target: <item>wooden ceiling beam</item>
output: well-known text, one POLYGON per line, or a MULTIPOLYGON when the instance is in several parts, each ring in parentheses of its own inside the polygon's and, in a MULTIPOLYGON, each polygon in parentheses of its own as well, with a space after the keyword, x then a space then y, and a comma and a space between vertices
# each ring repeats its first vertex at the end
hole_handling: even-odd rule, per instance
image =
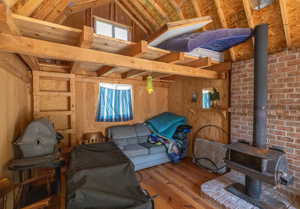
POLYGON ((89 8, 94 8, 99 7, 103 5, 107 4, 111 2, 111 0, 77 0, 76 2, 72 1, 68 8, 70 9, 71 13, 75 13, 83 11, 89 8))
MULTIPOLYGON (((127 56, 135 57, 139 57, 143 55, 147 49, 148 45, 147 42, 142 40, 142 41, 139 42, 135 44, 130 46, 131 47, 126 48, 119 53, 119 54, 127 56)), ((113 66, 102 66, 97 72, 97 76, 102 76, 106 75, 116 67, 113 66)))
POLYGON ((205 58, 200 58, 196 60, 189 63, 186 63, 185 66, 193 67, 198 68, 203 68, 211 66, 213 62, 212 62, 211 58, 207 57, 203 57, 205 58))
POLYGON ((118 6, 122 9, 123 12, 127 14, 129 18, 131 18, 132 21, 140 27, 140 29, 142 29, 147 35, 149 32, 146 27, 141 24, 128 10, 120 1, 117 0, 115 1, 118 6))
POLYGON ((0 3, 5 3, 3 4, 9 8, 11 8, 16 4, 18 0, 0 0, 0 3))
MULTIPOLYGON (((220 21, 223 28, 228 28, 228 26, 225 16, 222 5, 221 4, 220 0, 214 0, 216 8, 217 8, 217 10, 220 21)), ((237 57, 236 56, 235 52, 233 48, 230 48, 229 50, 231 57, 232 61, 235 61, 237 57)))
MULTIPOLYGON (((170 21, 168 14, 159 6, 161 5, 159 5, 154 1, 156 0, 148 0, 148 1, 155 9, 164 21, 161 25, 166 24, 164 23, 170 21)), ((143 0, 139 0, 140 2, 143 0)))
POLYGON ((185 18, 184 17, 184 16, 182 11, 180 5, 179 6, 175 0, 169 0, 169 2, 175 10, 176 11, 176 15, 178 16, 180 20, 185 18))
POLYGON ((27 16, 31 16, 34 11, 40 6, 43 1, 44 0, 30 0, 26 2, 22 7, 19 8, 14 12, 20 15, 27 16))
POLYGON ((125 79, 130 78, 134 78, 136 77, 145 75, 149 73, 149 72, 142 71, 138 70, 131 70, 126 72, 125 72, 121 74, 121 78, 125 79))
POLYGON ((222 73, 230 71, 232 67, 232 63, 230 62, 224 62, 222 63, 210 66, 204 69, 207 69, 212 70, 217 72, 222 73))
MULTIPOLYGON (((176 63, 183 60, 184 58, 184 53, 182 52, 172 52, 168 54, 161 57, 157 59, 155 59, 155 61, 169 63, 175 64, 176 63)), ((121 77, 124 78, 132 78, 140 76, 143 76, 149 74, 149 72, 147 72, 136 70, 132 70, 125 72, 121 74, 121 77)))
MULTIPOLYGON (((83 27, 80 43, 79 46, 82 48, 91 48, 93 41, 93 34, 94 32, 92 27, 84 26, 83 27)), ((71 73, 75 73, 79 70, 80 70, 81 63, 79 62, 74 62, 71 69, 71 73)))
MULTIPOLYGON (((2 3, 0 3, 0 32, 16 35, 20 36, 21 35, 22 35, 20 31, 16 25, 11 15, 11 13, 9 9, 2 3)), ((38 60, 34 57, 23 55, 21 54, 20 56, 25 63, 34 71, 35 70, 39 70, 38 60)))
MULTIPOLYGON (((132 16, 134 16, 140 23, 141 24, 145 27, 147 28, 147 29, 150 33, 154 32, 154 28, 145 20, 144 14, 143 15, 139 14, 136 8, 134 8, 130 2, 131 1, 126 0, 118 0, 119 2, 121 1, 126 8, 127 8, 128 12, 130 12, 132 16)), ((147 12, 143 12, 145 13, 147 12)))
POLYGON ((45 20, 49 22, 52 22, 56 23, 63 14, 65 10, 71 2, 73 0, 60 0, 60 1, 51 12, 46 18, 45 20))
MULTIPOLYGON (((283 23, 283 24, 285 35, 287 46, 289 48, 293 47, 292 46, 292 42, 291 33, 289 27, 289 19, 287 9, 287 0, 279 0, 280 7, 281 11, 281 15, 283 23)), ((300 5, 300 2, 299 3, 300 5)))
POLYGON ((45 41, 2 33, 0 33, 0 51, 27 55, 45 58, 69 61, 88 62, 86 63, 102 64, 127 68, 135 69, 143 71, 156 72, 194 77, 199 77, 213 79, 219 79, 219 74, 213 71, 207 70, 172 64, 165 63, 133 57, 116 54, 100 51, 88 49, 45 41))
POLYGON ((149 13, 146 8, 144 8, 142 4, 138 1, 130 1, 141 15, 150 23, 154 30, 158 30, 160 26, 159 25, 155 20, 149 13))
POLYGON ((183 60, 184 58, 184 53, 182 52, 172 52, 170 53, 158 58, 158 59, 155 60, 159 62, 171 63, 175 64, 176 63, 183 60))

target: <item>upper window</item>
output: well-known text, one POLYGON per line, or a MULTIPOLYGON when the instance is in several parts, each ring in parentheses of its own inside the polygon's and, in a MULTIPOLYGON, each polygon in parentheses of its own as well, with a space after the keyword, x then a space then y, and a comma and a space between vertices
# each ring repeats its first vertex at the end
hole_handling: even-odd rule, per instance
POLYGON ((130 41, 130 27, 111 21, 102 18, 96 17, 95 18, 95 33, 101 35, 103 35, 127 41, 130 41))
POLYGON ((96 120, 99 122, 116 122, 133 120, 132 89, 131 85, 122 84, 118 84, 100 83, 99 88, 99 101, 97 115, 96 120))

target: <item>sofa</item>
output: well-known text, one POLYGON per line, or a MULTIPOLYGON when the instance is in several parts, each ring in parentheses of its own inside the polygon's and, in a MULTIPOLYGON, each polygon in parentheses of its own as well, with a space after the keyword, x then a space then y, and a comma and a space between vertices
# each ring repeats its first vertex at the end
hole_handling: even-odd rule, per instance
POLYGON ((157 145, 148 143, 148 138, 151 133, 145 124, 141 123, 133 125, 127 125, 115 126, 108 128, 107 133, 108 137, 117 144, 117 145, 124 153, 133 163, 135 167, 135 171, 169 162, 170 160, 166 152, 166 148, 162 145, 157 145))

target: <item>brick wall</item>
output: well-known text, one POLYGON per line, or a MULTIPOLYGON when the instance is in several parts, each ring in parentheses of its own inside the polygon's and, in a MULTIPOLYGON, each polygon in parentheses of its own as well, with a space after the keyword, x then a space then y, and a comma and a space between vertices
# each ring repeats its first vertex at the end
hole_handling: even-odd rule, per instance
MULTIPOLYGON (((295 183, 293 187, 300 192, 300 49, 295 50, 287 50, 269 56, 268 81, 268 139, 270 144, 284 147, 288 157, 290 170, 295 176, 295 183)), ((233 65, 231 81, 231 139, 234 141, 241 139, 252 141, 253 119, 253 59, 234 63, 233 65)))

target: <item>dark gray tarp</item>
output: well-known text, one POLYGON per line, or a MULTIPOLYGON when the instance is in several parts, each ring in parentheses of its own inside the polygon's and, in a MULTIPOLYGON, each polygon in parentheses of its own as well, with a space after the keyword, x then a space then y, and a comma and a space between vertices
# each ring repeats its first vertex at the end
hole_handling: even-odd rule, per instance
POLYGON ((152 209, 152 200, 140 186, 136 178, 133 165, 132 163, 112 141, 107 143, 82 145, 75 147, 71 154, 70 165, 68 176, 68 209, 152 209))

